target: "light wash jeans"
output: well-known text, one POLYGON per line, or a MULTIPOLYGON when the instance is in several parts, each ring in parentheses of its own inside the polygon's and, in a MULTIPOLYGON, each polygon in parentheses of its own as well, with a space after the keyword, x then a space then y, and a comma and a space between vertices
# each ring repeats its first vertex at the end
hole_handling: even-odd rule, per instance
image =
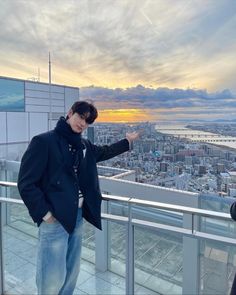
POLYGON ((72 234, 68 234, 59 222, 51 223, 42 222, 39 228, 39 243, 37 265, 36 282, 38 290, 38 294, 43 295, 72 295, 74 290, 79 272, 82 242, 82 230, 83 224, 82 213, 82 209, 78 207, 78 213, 76 226, 72 234))

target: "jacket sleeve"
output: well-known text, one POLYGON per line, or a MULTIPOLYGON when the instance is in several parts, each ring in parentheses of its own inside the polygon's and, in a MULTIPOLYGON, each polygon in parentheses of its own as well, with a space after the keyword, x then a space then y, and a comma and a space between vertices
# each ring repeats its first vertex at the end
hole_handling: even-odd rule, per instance
POLYGON ((39 185, 41 179, 44 173, 47 166, 48 152, 48 147, 46 142, 40 137, 36 136, 31 141, 25 153, 22 158, 20 169, 18 177, 18 187, 20 195, 28 209, 31 216, 34 222, 41 222, 43 217, 50 211, 50 205, 46 201, 45 196, 39 185))
POLYGON ((96 159, 96 162, 107 160, 125 152, 129 150, 129 143, 127 139, 124 139, 110 145, 98 146, 91 143, 91 148, 94 155, 96 159))
POLYGON ((235 202, 231 205, 230 210, 230 212, 232 219, 236 221, 236 202, 235 202))

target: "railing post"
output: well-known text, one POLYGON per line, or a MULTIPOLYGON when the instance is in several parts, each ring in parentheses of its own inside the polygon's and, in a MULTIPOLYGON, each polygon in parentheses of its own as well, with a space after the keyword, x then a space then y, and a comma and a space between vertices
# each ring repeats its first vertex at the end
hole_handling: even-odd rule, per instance
POLYGON ((131 203, 128 203, 128 214, 127 237, 127 241, 126 246, 127 244, 126 251, 127 255, 126 256, 126 295, 133 295, 134 293, 134 227, 132 223, 132 210, 131 203))
MULTIPOLYGON (((108 221, 104 220, 102 220, 102 231, 101 231, 97 229, 95 231, 95 265, 96 269, 103 272, 107 271, 108 267, 108 221)), ((107 213, 107 202, 103 200, 102 205, 102 212, 107 213)))
MULTIPOLYGON (((1 202, 0 203, 0 294, 2 295, 4 291, 4 270, 3 245, 3 220, 4 218, 3 209, 6 205, 1 202)), ((6 194, 7 188, 1 186, 0 189, 0 197, 6 197, 6 194)), ((2 179, 6 180, 6 170, 4 169, 5 170, 0 170, 1 178, 2 179)), ((5 162, 3 163, 5 164, 5 162)), ((4 166, 5 169, 5 165, 4 166)))
POLYGON ((2 213, 2 202, 0 202, 0 294, 2 295, 4 292, 4 268, 3 251, 3 230, 2 213))
MULTIPOLYGON (((200 282, 199 277, 200 271, 199 240, 191 237, 183 237, 183 288, 182 295, 199 295, 199 283, 200 282)), ((198 217, 192 214, 188 214, 184 213, 183 216, 183 227, 193 230, 197 229, 198 217)))

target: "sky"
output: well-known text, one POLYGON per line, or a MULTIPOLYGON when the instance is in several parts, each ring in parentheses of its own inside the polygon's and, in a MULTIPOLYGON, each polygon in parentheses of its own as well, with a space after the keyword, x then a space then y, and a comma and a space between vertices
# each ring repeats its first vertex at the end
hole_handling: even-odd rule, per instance
POLYGON ((52 83, 80 87, 81 99, 91 99, 99 109, 99 120, 119 122, 133 121, 184 120, 202 120, 235 119, 236 111, 236 0, 62 0, 0 0, 0 7, 0 76, 4 76, 25 79, 37 79, 40 72, 40 82, 48 82, 48 53, 51 52, 52 72, 52 83))

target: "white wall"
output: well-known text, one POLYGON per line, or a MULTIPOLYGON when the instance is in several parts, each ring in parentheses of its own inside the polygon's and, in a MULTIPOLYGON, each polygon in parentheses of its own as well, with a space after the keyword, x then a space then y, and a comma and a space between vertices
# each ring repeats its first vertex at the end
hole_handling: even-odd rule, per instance
POLYGON ((159 202, 172 204, 193 207, 198 208, 198 198, 199 194, 190 192, 177 190, 173 189, 169 189, 152 185, 134 182, 130 181, 104 177, 102 176, 99 177, 101 186, 101 190, 118 196, 133 197, 140 199, 159 202))
POLYGON ((29 140, 29 134, 28 117, 28 113, 18 112, 7 112, 7 124, 6 128, 7 132, 7 143, 24 142, 29 140))
POLYGON ((65 112, 67 112, 75 101, 79 100, 79 89, 73 88, 65 87, 65 112))
POLYGON ((50 112, 50 101, 51 103, 51 108, 52 112, 64 113, 65 111, 65 87, 63 86, 59 86, 51 85, 51 87, 49 87, 49 85, 45 83, 25 82, 25 108, 26 112, 50 112))
POLYGON ((37 113, 33 112, 35 113, 29 113, 29 139, 30 141, 32 137, 36 135, 45 132, 47 129, 48 131, 48 114, 46 113, 37 113))
POLYGON ((48 131, 49 127, 50 98, 51 100, 51 108, 53 121, 52 122, 52 128, 54 128, 58 118, 65 115, 65 114, 73 103, 77 100, 79 100, 79 88, 59 85, 51 85, 51 89, 47 83, 41 83, 30 81, 18 80, 24 82, 25 82, 25 112, 0 112, 0 125, 1 129, 0 134, 0 144, 17 144, 29 142, 33 136, 48 131))

